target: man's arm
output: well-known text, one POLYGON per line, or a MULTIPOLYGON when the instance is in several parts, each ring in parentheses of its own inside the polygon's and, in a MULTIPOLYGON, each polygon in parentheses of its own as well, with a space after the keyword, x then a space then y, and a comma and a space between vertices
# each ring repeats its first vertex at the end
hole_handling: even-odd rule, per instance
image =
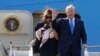
POLYGON ((60 23, 61 19, 55 19, 57 20, 53 20, 52 23, 52 27, 55 31, 56 30, 57 33, 59 33, 60 23))
POLYGON ((52 25, 53 29, 57 30, 58 28, 58 24, 56 19, 52 21, 52 25))
POLYGON ((84 22, 82 20, 81 27, 81 34, 80 35, 82 39, 83 48, 86 48, 87 46, 87 36, 84 25, 84 22))

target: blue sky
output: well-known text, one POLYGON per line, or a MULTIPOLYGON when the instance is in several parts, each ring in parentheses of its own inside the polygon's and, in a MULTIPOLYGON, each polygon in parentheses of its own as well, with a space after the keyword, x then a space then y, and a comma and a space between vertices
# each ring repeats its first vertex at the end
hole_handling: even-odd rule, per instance
POLYGON ((67 4, 67 2, 72 1, 74 0, 0 0, 0 9, 3 10, 17 10, 15 9, 20 10, 27 10, 31 12, 33 12, 37 10, 43 10, 48 7, 54 8, 58 10, 64 10, 64 9, 67 4))

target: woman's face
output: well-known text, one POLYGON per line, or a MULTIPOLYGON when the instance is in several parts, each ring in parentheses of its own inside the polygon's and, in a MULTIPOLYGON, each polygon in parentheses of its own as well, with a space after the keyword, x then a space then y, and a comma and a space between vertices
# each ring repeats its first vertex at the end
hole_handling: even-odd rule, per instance
POLYGON ((52 15, 49 15, 49 14, 45 16, 47 24, 48 22, 49 24, 52 20, 52 15))

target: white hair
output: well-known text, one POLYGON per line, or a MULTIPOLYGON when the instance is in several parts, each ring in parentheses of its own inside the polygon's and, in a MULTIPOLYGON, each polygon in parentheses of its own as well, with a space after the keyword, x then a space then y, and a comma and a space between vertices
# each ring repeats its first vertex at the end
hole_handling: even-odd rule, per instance
POLYGON ((70 8, 75 9, 74 5, 71 4, 67 6, 65 10, 65 12, 70 8))

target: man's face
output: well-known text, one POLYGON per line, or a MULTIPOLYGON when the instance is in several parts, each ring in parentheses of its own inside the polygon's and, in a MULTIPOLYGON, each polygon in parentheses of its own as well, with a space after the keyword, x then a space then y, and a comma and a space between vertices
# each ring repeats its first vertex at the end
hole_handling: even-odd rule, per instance
POLYGON ((73 18, 75 14, 75 10, 72 8, 68 8, 68 10, 66 12, 68 18, 73 18))

